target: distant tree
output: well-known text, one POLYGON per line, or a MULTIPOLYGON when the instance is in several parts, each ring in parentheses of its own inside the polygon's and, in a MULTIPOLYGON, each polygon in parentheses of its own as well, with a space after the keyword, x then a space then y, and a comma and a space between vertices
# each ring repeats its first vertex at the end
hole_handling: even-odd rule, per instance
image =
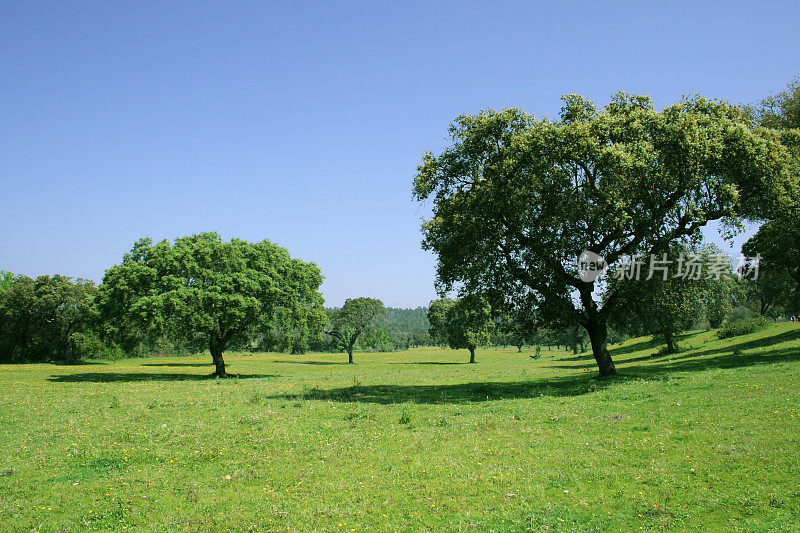
POLYGON ((522 352, 523 347, 531 344, 536 337, 539 324, 535 314, 528 311, 514 312, 514 310, 506 310, 505 312, 499 313, 496 312, 496 330, 504 337, 505 341, 518 348, 518 352, 522 352))
POLYGON ((468 295, 454 301, 448 298, 433 301, 430 305, 428 317, 431 324, 430 334, 433 339, 446 343, 453 349, 468 349, 470 353, 470 363, 475 363, 475 351, 477 347, 489 344, 494 327, 491 307, 486 298, 478 295, 468 295))
POLYGON ((538 119, 520 110, 486 111, 474 116, 459 116, 449 129, 453 144, 437 156, 426 152, 414 180, 414 195, 419 201, 433 199, 433 216, 423 224, 423 247, 438 254, 437 281, 439 291, 458 288, 464 293, 482 294, 495 289, 511 299, 527 295, 546 321, 552 316, 567 317, 587 330, 601 376, 617 373, 608 350, 608 318, 618 304, 615 294, 604 295, 602 283, 581 278, 576 259, 587 249, 613 265, 626 255, 655 253, 680 240, 698 235, 704 225, 718 219, 734 225, 744 219, 762 219, 786 204, 797 185, 797 162, 776 131, 752 127, 752 122, 739 108, 699 97, 687 99, 657 112, 648 97, 619 94, 602 111, 580 96, 568 95, 559 120, 538 119))
POLYGON ((395 349, 407 349, 412 346, 419 346, 429 344, 430 340, 427 334, 430 325, 427 319, 427 308, 419 307, 412 309, 388 308, 387 306, 385 319, 382 322, 381 326, 387 334, 388 340, 388 344, 395 349))
POLYGON ((65 275, 38 276, 35 280, 24 276, 15 276, 0 294, 0 362, 53 361, 76 363, 82 355, 94 355, 82 353, 86 337, 93 335, 93 305, 96 289, 91 281, 80 279, 74 281, 65 275))
MULTIPOLYGON (((229 346, 241 345, 248 341, 248 333, 259 323, 271 323, 282 310, 299 320, 307 320, 309 315, 323 317, 322 298, 318 290, 323 278, 316 265, 291 258, 286 250, 267 241, 252 243, 237 239, 225 243, 217 233, 203 233, 176 239, 172 245, 165 240, 155 244, 148 238, 137 241, 121 263, 107 270, 100 289, 99 310, 112 331, 116 324, 136 324, 143 329, 168 332, 171 337, 180 338, 195 349, 209 348, 217 377, 228 377, 222 352, 229 346)), ((322 323, 324 318, 318 318, 316 323, 322 323)))
POLYGON ((708 246, 696 251, 682 244, 673 244, 667 254, 668 265, 660 265, 667 270, 654 272, 652 278, 649 273, 641 279, 627 279, 615 273, 610 281, 613 293, 617 295, 619 304, 611 318, 611 323, 622 330, 635 335, 650 334, 661 337, 666 344, 667 353, 678 352, 677 339, 678 334, 691 328, 704 313, 713 327, 718 327, 732 307, 730 297, 733 289, 732 270, 729 257, 722 255, 719 249, 714 246, 708 246), (688 267, 691 261, 697 267, 688 267))
POLYGON ((787 275, 800 286, 800 218, 795 214, 786 214, 763 224, 756 233, 742 246, 743 254, 750 257, 760 256, 759 271, 768 272, 767 276, 773 276, 772 281, 778 282, 781 272, 787 275))
POLYGON ((768 264, 761 264, 759 268, 757 277, 743 280, 743 289, 749 298, 754 301, 760 315, 765 316, 778 312, 793 298, 797 298, 798 286, 785 269, 768 264))
POLYGON ((385 306, 379 299, 360 297, 346 300, 342 308, 334 311, 331 316, 329 329, 325 332, 336 340, 348 355, 348 363, 353 363, 353 350, 359 337, 373 322, 376 318, 385 314, 385 306))
POLYGON ((711 328, 719 328, 730 314, 735 304, 743 303, 745 299, 744 292, 744 280, 739 281, 728 273, 717 278, 709 278, 705 280, 704 300, 703 304, 705 316, 711 328))
POLYGON ((432 341, 428 333, 420 331, 415 331, 411 333, 409 340, 410 347, 416 347, 429 345, 428 344, 432 341))

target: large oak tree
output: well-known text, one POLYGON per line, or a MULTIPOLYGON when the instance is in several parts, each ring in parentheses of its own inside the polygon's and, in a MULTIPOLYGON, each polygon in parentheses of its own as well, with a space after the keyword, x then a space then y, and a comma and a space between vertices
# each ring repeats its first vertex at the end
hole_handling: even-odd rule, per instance
POLYGON ((179 338, 194 348, 209 348, 217 377, 227 377, 223 353, 227 347, 245 342, 249 331, 261 323, 271 323, 279 314, 284 320, 287 314, 304 325, 321 328, 324 324, 323 298, 318 290, 323 278, 316 264, 291 258, 287 250, 266 240, 256 243, 235 239, 225 243, 217 233, 202 233, 176 239, 171 245, 166 239, 154 245, 149 238, 138 240, 120 264, 108 269, 99 290, 99 307, 111 329, 118 329, 128 324, 137 325, 139 330, 155 330, 179 338))
POLYGON ((458 117, 450 127, 452 144, 437 155, 426 152, 415 176, 413 192, 417 200, 433 199, 433 217, 423 223, 423 247, 438 254, 437 283, 440 291, 456 288, 463 294, 501 291, 511 301, 524 301, 537 308, 540 317, 575 320, 587 330, 601 376, 617 373, 607 347, 607 319, 618 302, 614 294, 606 294, 603 281, 583 281, 578 272, 577 259, 584 250, 596 252, 612 265, 627 255, 665 252, 670 243, 694 237, 709 221, 721 219, 730 227, 745 219, 761 219, 786 203, 796 184, 796 162, 775 131, 755 125, 739 108, 699 97, 685 99, 658 112, 648 97, 619 94, 602 110, 577 95, 566 96, 559 120, 538 119, 517 108, 458 117))

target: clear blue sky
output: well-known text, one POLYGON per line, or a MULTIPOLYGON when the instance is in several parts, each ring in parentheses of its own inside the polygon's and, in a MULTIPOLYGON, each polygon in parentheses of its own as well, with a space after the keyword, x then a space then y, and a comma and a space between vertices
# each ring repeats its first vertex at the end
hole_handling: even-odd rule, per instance
POLYGON ((697 93, 738 102, 753 102, 782 89, 800 70, 800 3, 794 2, 366 2, 49 2, 1 0, 0 5, 0 268, 29 275, 58 273, 97 280, 141 237, 168 238, 209 230, 250 240, 271 239, 302 259, 317 261, 326 277, 323 290, 328 305, 341 305, 346 297, 372 296, 392 306, 423 306, 433 297, 434 257, 420 250, 419 218, 428 212, 410 198, 411 179, 423 151, 443 148, 448 124, 458 114, 516 105, 540 115, 556 115, 562 93, 578 92, 603 104, 616 90, 650 94, 659 108, 671 104, 683 94, 697 93))

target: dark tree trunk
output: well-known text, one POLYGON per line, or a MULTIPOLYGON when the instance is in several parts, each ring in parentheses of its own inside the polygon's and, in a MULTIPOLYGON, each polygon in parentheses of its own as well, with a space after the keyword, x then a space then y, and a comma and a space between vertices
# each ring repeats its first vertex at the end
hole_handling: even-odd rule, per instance
POLYGON ((594 357, 597 363, 600 376, 612 376, 617 374, 615 367, 607 347, 607 323, 606 316, 600 312, 592 297, 594 283, 585 283, 579 289, 580 297, 584 310, 583 325, 588 333, 594 357))
POLYGON ((470 354, 470 359, 469 363, 475 363, 475 347, 468 347, 470 354))
POLYGON ((604 317, 599 316, 595 316, 586 322, 585 327, 589 336, 594 356, 601 376, 612 376, 617 374, 616 369, 607 347, 607 325, 604 317))
POLYGON ((348 364, 352 364, 354 363, 353 356, 353 351, 352 347, 351 347, 347 349, 348 357, 348 364))
POLYGON ((517 348, 518 346, 518 353, 521 353, 522 351, 522 345, 518 345, 517 348))
POLYGON ((223 347, 221 343, 214 341, 210 342, 210 351, 212 356, 212 360, 215 366, 215 371, 214 375, 218 377, 223 378, 230 377, 226 372, 225 365, 222 353, 223 347))
POLYGON ((664 334, 667 346, 667 353, 676 353, 677 350, 674 339, 674 334, 670 331, 666 331, 664 334))

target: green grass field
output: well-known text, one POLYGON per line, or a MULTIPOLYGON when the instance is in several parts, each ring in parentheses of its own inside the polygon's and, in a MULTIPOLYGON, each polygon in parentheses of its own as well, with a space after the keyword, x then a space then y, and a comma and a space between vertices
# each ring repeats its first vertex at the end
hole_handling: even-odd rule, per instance
POLYGON ((356 354, 356 365, 345 365, 343 355, 230 355, 225 358, 238 379, 210 379, 210 357, 135 359, 77 366, 0 365, 0 531, 167 531, 352 531, 435 530, 464 531, 799 530, 800 508, 800 327, 791 322, 748 336, 717 341, 714 331, 683 336, 684 353, 664 357, 649 339, 634 339, 612 348, 620 377, 598 380, 592 355, 543 350, 537 361, 512 349, 481 350, 476 365, 467 365, 468 352, 433 348, 386 354, 356 354))

